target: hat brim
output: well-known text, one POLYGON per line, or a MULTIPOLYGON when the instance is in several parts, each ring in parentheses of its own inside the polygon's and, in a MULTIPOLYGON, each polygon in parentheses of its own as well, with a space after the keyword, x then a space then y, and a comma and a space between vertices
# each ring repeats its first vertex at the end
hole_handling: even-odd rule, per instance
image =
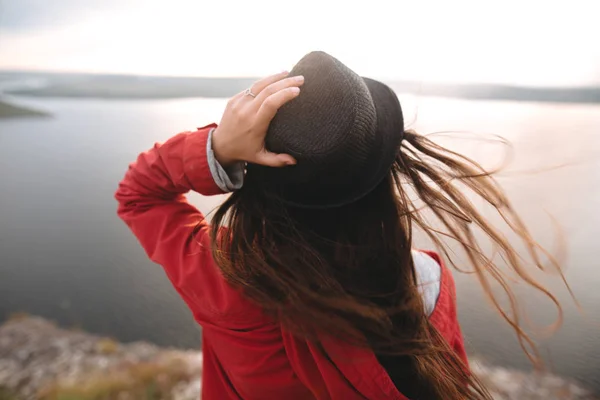
POLYGON ((388 86, 383 83, 373 79, 362 77, 371 95, 376 110, 377 120, 377 129, 376 138, 381 142, 373 148, 375 154, 372 155, 373 159, 378 159, 379 163, 378 168, 374 168, 371 181, 363 186, 363 193, 358 194, 356 198, 348 203, 356 201, 371 192, 385 177, 389 172, 394 163, 400 148, 402 140, 404 137, 404 121, 402 109, 398 98, 395 92, 388 86))

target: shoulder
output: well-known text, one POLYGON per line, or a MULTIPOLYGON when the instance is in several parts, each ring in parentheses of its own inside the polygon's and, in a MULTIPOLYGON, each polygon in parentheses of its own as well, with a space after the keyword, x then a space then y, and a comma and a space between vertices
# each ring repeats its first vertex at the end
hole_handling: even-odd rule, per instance
POLYGON ((466 363, 466 356, 464 352, 463 341, 457 314, 456 293, 455 283, 450 268, 447 267, 440 255, 435 252, 429 251, 413 251, 413 260, 415 260, 415 268, 417 279, 419 283, 430 322, 438 331, 459 353, 466 363), (435 275, 426 275, 432 273, 432 270, 435 275))
POLYGON ((428 316, 432 314, 436 306, 441 290, 442 268, 441 263, 437 260, 430 253, 417 250, 411 250, 417 283, 424 303, 426 313, 428 316))

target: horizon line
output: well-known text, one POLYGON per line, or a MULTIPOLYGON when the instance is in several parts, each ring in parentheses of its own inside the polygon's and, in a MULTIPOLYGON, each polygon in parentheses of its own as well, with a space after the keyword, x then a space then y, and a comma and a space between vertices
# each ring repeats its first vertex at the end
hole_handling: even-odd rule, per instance
MULTIPOLYGON (((418 80, 402 78, 375 78, 384 82, 395 83, 453 86, 480 86, 516 89, 551 90, 570 90, 593 89, 600 89, 600 82, 581 85, 529 85, 505 83, 464 81, 458 82, 438 80, 418 80)), ((71 71, 44 69, 34 69, 24 68, 20 69, 12 68, 4 68, 0 67, 0 74, 5 73, 29 73, 52 74, 86 75, 95 76, 109 76, 132 77, 155 78, 203 79, 226 80, 257 80, 262 78, 259 76, 212 76, 190 75, 148 74, 110 72, 78 71, 71 71)))

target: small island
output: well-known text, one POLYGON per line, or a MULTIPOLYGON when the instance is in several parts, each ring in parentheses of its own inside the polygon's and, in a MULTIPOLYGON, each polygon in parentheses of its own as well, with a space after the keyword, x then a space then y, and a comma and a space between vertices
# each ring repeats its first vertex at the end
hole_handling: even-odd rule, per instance
POLYGON ((0 99, 0 119, 9 118, 35 117, 47 117, 51 115, 41 111, 18 105, 11 104, 5 101, 0 99))

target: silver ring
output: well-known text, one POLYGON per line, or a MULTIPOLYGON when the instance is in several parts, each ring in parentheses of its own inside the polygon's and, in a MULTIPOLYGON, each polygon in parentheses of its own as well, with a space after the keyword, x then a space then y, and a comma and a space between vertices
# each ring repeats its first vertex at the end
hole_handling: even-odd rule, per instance
POLYGON ((251 91, 251 88, 248 88, 244 91, 244 95, 250 96, 254 98, 257 96, 251 91))

